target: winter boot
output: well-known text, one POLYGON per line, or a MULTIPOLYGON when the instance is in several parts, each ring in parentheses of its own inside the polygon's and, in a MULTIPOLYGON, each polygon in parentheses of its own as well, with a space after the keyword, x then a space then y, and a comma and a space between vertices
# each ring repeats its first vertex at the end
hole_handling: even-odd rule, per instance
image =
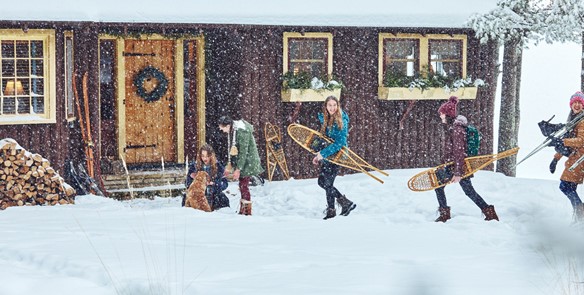
POLYGON ((336 210, 333 208, 328 208, 326 211, 326 216, 322 219, 326 220, 330 218, 332 218, 336 216, 336 210))
POLYGON ((252 215, 252 202, 248 200, 241 199, 240 202, 240 210, 238 214, 243 215, 252 215))
POLYGON ((485 216, 485 221, 494 220, 500 221, 495 211, 495 209, 493 205, 488 205, 486 208, 482 209, 482 211, 485 216))
POLYGON ((349 215, 352 210, 356 208, 356 204, 353 203, 353 202, 348 199, 347 199, 345 195, 340 196, 342 197, 337 198, 337 202, 341 205, 342 211, 341 209, 340 215, 345 216, 349 215))
POLYGON ((439 207, 438 210, 440 214, 440 216, 434 221, 437 222, 445 222, 450 219, 451 219, 450 211, 450 207, 439 207))

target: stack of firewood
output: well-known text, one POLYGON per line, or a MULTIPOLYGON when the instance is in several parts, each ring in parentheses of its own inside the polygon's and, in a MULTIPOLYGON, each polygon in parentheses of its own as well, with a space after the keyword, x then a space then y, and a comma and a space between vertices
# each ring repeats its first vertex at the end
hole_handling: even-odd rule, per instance
POLYGON ((50 162, 38 154, 32 154, 19 146, 15 140, 11 139, 0 140, 0 210, 13 206, 38 205, 73 204, 76 192, 71 186, 64 182, 63 178, 50 166, 50 162))

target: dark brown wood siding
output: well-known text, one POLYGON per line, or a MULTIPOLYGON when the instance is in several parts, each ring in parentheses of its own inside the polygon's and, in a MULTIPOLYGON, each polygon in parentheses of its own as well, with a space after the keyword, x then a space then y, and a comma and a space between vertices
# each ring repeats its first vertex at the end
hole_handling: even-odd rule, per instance
MULTIPOLYGON (((415 102, 412 109, 403 120, 403 129, 398 125, 412 101, 386 101, 377 99, 378 51, 378 33, 417 33, 468 34, 468 74, 485 80, 489 86, 480 89, 476 100, 465 100, 460 103, 460 113, 466 115, 472 123, 478 126, 483 136, 481 153, 491 153, 493 145, 493 127, 494 103, 496 88, 498 48, 496 44, 481 44, 473 37, 473 32, 465 29, 320 27, 180 24, 143 24, 48 22, 0 22, 0 28, 55 28, 57 32, 56 40, 57 76, 57 123, 46 125, 22 125, 0 126, 0 137, 12 137, 31 152, 36 152, 49 159, 59 171, 68 159, 83 161, 83 148, 78 122, 66 123, 64 104, 63 30, 73 30, 75 35, 75 59, 77 72, 89 74, 89 103, 93 138, 96 145, 99 133, 99 80, 98 37, 100 33, 119 35, 135 35, 139 33, 155 33, 171 36, 203 34, 205 38, 206 108, 206 140, 216 148, 219 158, 225 160, 227 140, 217 127, 217 119, 226 113, 236 119, 242 118, 254 125, 261 159, 265 164, 265 142, 263 130, 266 121, 279 126, 283 133, 283 143, 291 176, 295 178, 316 177, 318 170, 310 162, 311 156, 287 136, 286 129, 297 104, 282 102, 280 97, 284 32, 327 32, 333 34, 333 74, 345 83, 346 88, 341 95, 341 104, 351 118, 349 141, 349 147, 372 164, 382 169, 399 169, 439 165, 442 134, 437 108, 444 101, 424 100, 415 102)), ((302 103, 296 122, 318 128, 317 115, 322 109, 322 102, 302 103)), ((184 115, 190 116, 194 110, 190 99, 184 115)), ((186 144, 185 155, 193 154, 193 146, 186 144)), ((110 136, 103 136, 101 140, 114 141, 110 136)), ((184 132, 191 138, 192 133, 184 132)), ((96 149, 96 159, 100 157, 96 149)))
MULTIPOLYGON (((377 100, 378 51, 378 32, 390 32, 468 34, 468 75, 484 79, 488 86, 481 88, 477 100, 462 100, 459 106, 459 113, 465 115, 482 133, 481 153, 491 153, 493 144, 493 119, 497 68, 496 57, 497 49, 495 44, 480 45, 470 31, 432 30, 417 31, 412 29, 350 28, 257 27, 242 27, 231 30, 227 28, 204 31, 207 42, 207 73, 208 131, 208 141, 217 147, 219 157, 225 159, 227 138, 217 130, 216 119, 225 112, 235 119, 243 118, 254 125, 256 138, 262 159, 265 163, 265 141, 262 129, 267 121, 276 124, 283 132, 283 143, 291 176, 298 178, 315 177, 318 171, 310 162, 311 156, 288 137, 285 130, 297 104, 282 102, 280 95, 281 83, 279 78, 282 73, 282 40, 283 32, 329 32, 333 34, 333 74, 344 82, 346 88, 341 95, 341 105, 351 118, 349 141, 349 147, 372 164, 383 169, 397 169, 434 166, 440 163, 440 151, 443 134, 437 110, 443 100, 400 101, 377 100), (411 103, 413 107, 403 120, 403 130, 399 124, 411 103)), ((296 122, 318 129, 317 114, 322 111, 323 104, 319 102, 304 102, 296 122)))

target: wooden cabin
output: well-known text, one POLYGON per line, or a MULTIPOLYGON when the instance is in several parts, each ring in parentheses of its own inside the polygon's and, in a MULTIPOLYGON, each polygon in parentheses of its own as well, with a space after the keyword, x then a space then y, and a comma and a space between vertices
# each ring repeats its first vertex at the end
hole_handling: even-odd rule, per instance
MULTIPOLYGON (((85 163, 85 144, 82 131, 89 129, 95 157, 93 172, 97 179, 114 179, 126 183, 124 162, 131 173, 166 170, 164 183, 183 183, 185 161, 195 158, 197 147, 206 142, 213 145, 221 159, 226 160, 227 139, 216 126, 217 119, 225 114, 244 119, 254 125, 261 158, 265 159, 266 149, 263 128, 268 121, 283 131, 283 146, 291 176, 295 178, 316 177, 317 170, 310 163, 310 155, 290 139, 285 132, 289 123, 296 122, 312 127, 318 126, 316 115, 321 111, 327 92, 307 90, 294 94, 282 88, 282 74, 289 72, 306 72, 319 77, 335 77, 345 85, 340 94, 341 105, 351 118, 349 142, 350 148, 374 165, 382 169, 429 167, 440 163, 441 128, 437 109, 451 94, 439 88, 422 92, 383 86, 383 80, 389 70, 411 75, 429 68, 453 75, 483 79, 487 85, 477 88, 464 88, 455 94, 461 97, 460 110, 483 133, 481 152, 490 153, 493 149, 493 119, 498 70, 498 45, 494 43, 481 44, 470 28, 464 26, 464 18, 448 19, 453 25, 429 25, 428 19, 412 17, 409 23, 386 23, 392 14, 377 16, 379 25, 360 24, 349 17, 345 23, 330 23, 309 18, 308 22, 289 20, 248 23, 232 19, 188 18, 189 12, 176 7, 166 12, 158 2, 149 12, 165 11, 166 15, 161 21, 128 17, 131 21, 115 18, 123 8, 108 11, 113 17, 108 21, 65 13, 53 17, 40 13, 49 3, 38 2, 40 7, 12 11, 0 13, 0 75, 2 90, 0 94, 0 138, 11 137, 28 150, 42 155, 67 177, 66 162, 85 163), (171 13, 180 13, 182 17, 173 18, 171 13)), ((111 181, 109 189, 118 188, 111 181)))

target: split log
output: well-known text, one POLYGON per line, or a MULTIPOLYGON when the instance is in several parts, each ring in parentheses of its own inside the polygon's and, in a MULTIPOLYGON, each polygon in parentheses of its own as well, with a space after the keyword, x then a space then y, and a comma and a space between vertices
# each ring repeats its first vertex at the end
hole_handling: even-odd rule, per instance
POLYGON ((26 206, 39 205, 74 204, 75 196, 76 192, 74 188, 67 184, 59 174, 59 173, 52 168, 50 162, 37 153, 33 154, 28 152, 12 139, 2 139, 0 142, 0 210, 15 206, 26 206))

